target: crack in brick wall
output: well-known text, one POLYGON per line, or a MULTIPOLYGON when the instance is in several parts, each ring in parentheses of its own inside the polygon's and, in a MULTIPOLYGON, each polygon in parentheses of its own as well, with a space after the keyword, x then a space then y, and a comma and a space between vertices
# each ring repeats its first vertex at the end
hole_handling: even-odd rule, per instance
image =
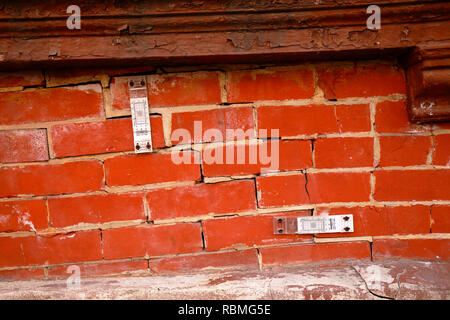
POLYGON ((67 265, 81 265, 83 276, 125 273, 153 274, 191 272, 213 268, 263 269, 286 264, 330 263, 344 259, 379 260, 400 258, 448 261, 450 230, 450 124, 442 123, 417 125, 409 123, 406 108, 406 86, 403 72, 390 61, 366 61, 354 63, 309 63, 291 66, 222 66, 218 68, 122 68, 79 70, 34 70, 0 74, 0 278, 50 278, 64 275, 67 265), (263 173, 261 164, 172 164, 170 153, 181 146, 170 138, 176 128, 192 129, 193 121, 202 121, 205 129, 253 129, 255 134, 240 141, 196 141, 180 148, 192 157, 199 157, 207 150, 222 150, 244 144, 253 145, 280 139, 280 165, 278 170, 263 173), (272 217, 278 215, 343 214, 354 214, 355 232, 351 234, 303 235, 272 235, 272 217), (133 154, 133 141, 126 76, 136 74, 147 75, 154 153, 142 155, 133 154), (258 129, 280 129, 280 137, 258 137, 258 129))

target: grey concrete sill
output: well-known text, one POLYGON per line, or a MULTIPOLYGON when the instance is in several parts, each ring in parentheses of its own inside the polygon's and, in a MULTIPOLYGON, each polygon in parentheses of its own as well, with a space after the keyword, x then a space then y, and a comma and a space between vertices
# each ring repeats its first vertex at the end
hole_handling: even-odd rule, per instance
POLYGON ((69 289, 65 280, 22 281, 8 282, 0 282, 0 299, 450 299, 450 263, 407 261, 391 261, 382 263, 366 262, 357 262, 338 265, 287 267, 261 271, 230 270, 226 271, 212 270, 195 274, 147 276, 123 276, 82 279, 80 289, 69 289))

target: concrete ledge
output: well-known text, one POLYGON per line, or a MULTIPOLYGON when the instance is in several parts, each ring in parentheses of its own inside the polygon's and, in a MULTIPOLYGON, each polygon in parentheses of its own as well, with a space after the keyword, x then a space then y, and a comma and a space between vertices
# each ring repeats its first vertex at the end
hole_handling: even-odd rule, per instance
POLYGON ((66 280, 0 282, 0 299, 371 299, 450 299, 450 263, 403 261, 385 262, 359 262, 336 265, 313 265, 280 268, 262 271, 213 271, 194 274, 136 277, 136 276, 81 279, 81 288, 68 290, 66 280))

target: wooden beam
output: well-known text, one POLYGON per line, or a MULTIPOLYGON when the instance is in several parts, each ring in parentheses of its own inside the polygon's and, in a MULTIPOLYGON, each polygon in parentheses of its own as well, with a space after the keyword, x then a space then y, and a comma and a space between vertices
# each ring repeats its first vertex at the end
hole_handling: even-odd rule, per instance
POLYGON ((91 0, 81 2, 81 30, 70 30, 66 27, 67 9, 72 1, 29 1, 17 0, 0 6, 0 69, 47 68, 99 65, 156 65, 226 63, 277 63, 302 60, 331 59, 356 59, 395 56, 405 66, 408 80, 410 115, 413 121, 450 120, 449 93, 450 5, 449 1, 421 0, 382 0, 377 3, 381 8, 381 30, 370 30, 366 28, 367 7, 373 1, 359 0, 331 1, 299 0, 282 1, 260 0, 251 2, 239 0, 217 1, 160 0, 154 1, 103 1, 91 0))

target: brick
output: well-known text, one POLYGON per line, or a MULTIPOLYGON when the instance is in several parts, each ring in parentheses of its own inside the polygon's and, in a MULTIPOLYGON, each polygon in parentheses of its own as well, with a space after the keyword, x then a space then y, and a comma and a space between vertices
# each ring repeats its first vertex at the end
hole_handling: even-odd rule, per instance
POLYGON ((375 260, 401 258, 406 259, 435 260, 439 260, 448 261, 450 258, 450 245, 448 239, 374 239, 373 246, 373 256, 375 260))
POLYGON ((46 70, 46 86, 49 87, 80 83, 95 82, 102 82, 102 85, 106 84, 107 85, 109 81, 109 76, 138 73, 151 72, 156 69, 150 65, 145 67, 133 67, 129 68, 117 67, 100 68, 96 67, 84 68, 66 68, 62 69, 46 70))
POLYGON ((376 131, 380 133, 417 133, 429 131, 430 127, 426 125, 414 124, 409 121, 406 102, 404 99, 399 101, 386 101, 377 103, 376 108, 375 123, 376 131))
POLYGON ((353 138, 325 138, 314 140, 314 148, 315 168, 328 168, 351 167, 373 167, 373 138, 353 138))
POLYGON ((305 187, 306 183, 305 176, 302 174, 297 174, 295 175, 269 176, 260 176, 256 178, 258 198, 258 203, 261 208, 285 206, 293 205, 308 204, 309 200, 305 187))
POLYGON ((175 130, 185 129, 190 135, 190 140, 195 143, 221 141, 236 140, 241 140, 240 135, 227 134, 227 130, 242 130, 243 138, 247 139, 255 137, 255 125, 253 117, 253 108, 249 107, 243 107, 239 108, 227 108, 192 112, 172 113, 172 144, 176 144, 180 143, 182 139, 173 134, 175 130), (198 134, 195 130, 194 122, 201 122, 201 126, 198 130, 198 134), (209 136, 218 130, 221 134, 221 137, 215 136, 209 136), (208 130, 207 135, 204 134, 208 130))
POLYGON ((432 126, 432 130, 450 130, 450 122, 448 121, 446 122, 436 122, 432 123, 431 128, 432 126))
POLYGON ((63 120, 99 117, 103 116, 103 99, 100 85, 96 84, 91 84, 72 87, 62 87, 47 89, 40 89, 17 92, 10 92, 0 93, 0 125, 9 125, 39 122, 59 121, 63 120))
MULTIPOLYGON (((96 277, 100 276, 139 272, 139 271, 144 272, 148 270, 148 261, 144 260, 137 260, 135 261, 129 261, 107 262, 90 263, 77 265, 80 269, 80 277, 96 277)), ((68 270, 69 265, 61 265, 59 266, 50 266, 48 269, 48 279, 66 279, 73 273, 68 270)))
POLYGON ((184 273, 190 273, 194 271, 214 271, 228 269, 258 270, 258 260, 256 250, 243 250, 241 251, 225 252, 183 256, 151 260, 150 263, 150 267, 151 271, 157 274, 184 273))
POLYGON ((377 207, 370 206, 366 207, 357 207, 347 208, 343 207, 325 208, 319 208, 316 215, 329 215, 352 214, 354 223, 354 232, 345 234, 339 233, 317 234, 316 237, 325 237, 323 238, 350 236, 348 237, 371 236, 376 236, 402 234, 421 234, 430 232, 430 211, 428 206, 414 205, 415 206, 377 207))
POLYGON ((20 130, 0 131, 0 162, 5 163, 21 162, 44 161, 48 160, 48 151, 46 131, 45 129, 31 129, 29 130, 20 130))
POLYGON ((202 221, 204 235, 205 239, 206 251, 215 251, 223 249, 231 249, 256 246, 260 246, 296 242, 312 242, 312 235, 274 235, 273 230, 273 218, 280 215, 287 216, 309 216, 311 211, 299 211, 295 212, 271 214, 252 216, 245 216, 206 220, 202 221))
POLYGON ((450 233, 450 206, 438 205, 433 205, 431 208, 431 220, 432 222, 431 227, 431 231, 434 233, 450 233))
POLYGON ((227 73, 227 101, 232 103, 239 102, 249 102, 263 100, 307 99, 312 97, 314 93, 314 87, 313 70, 305 68, 297 68, 292 70, 275 70, 271 69, 255 70, 231 71, 227 73))
POLYGON ((197 153, 186 151, 179 154, 187 156, 190 163, 185 163, 175 164, 172 160, 172 154, 156 154, 152 153, 148 154, 118 156, 104 161, 106 173, 106 178, 107 184, 111 186, 130 185, 138 185, 167 182, 184 181, 197 181, 201 180, 200 166, 197 153))
POLYGON ((0 232, 34 231, 45 229, 48 227, 47 216, 47 210, 45 204, 45 200, 27 200, 25 201, 14 201, 0 202, 0 232))
POLYGON ((425 165, 427 160, 431 145, 431 138, 428 136, 380 136, 380 159, 379 166, 400 166, 421 165, 425 165))
POLYGON ((278 128, 280 137, 290 136, 353 132, 366 132, 371 130, 369 106, 365 104, 363 105, 353 105, 349 106, 343 105, 321 105, 299 106, 265 106, 257 108, 258 130, 264 129, 268 130, 268 135, 271 136, 270 131, 278 128))
POLYGON ((93 195, 74 197, 54 198, 48 199, 50 222, 52 227, 60 228, 83 223, 91 223, 95 224, 115 221, 138 220, 146 220, 144 211, 142 194, 136 193, 127 193, 125 194, 115 194, 93 195))
POLYGON ((8 197, 20 195, 48 195, 68 193, 86 192, 100 190, 103 185, 103 167, 100 161, 82 161, 68 162, 63 164, 31 165, 16 167, 6 167, 0 168, 0 181, 4 182, 0 185, 0 197, 8 197))
POLYGON ((0 237, 0 267, 51 264, 97 260, 102 259, 100 230, 93 230, 66 234, 48 235, 12 238, 6 237, 0 237))
POLYGON ((292 264, 318 263, 327 261, 347 259, 370 259, 371 255, 369 242, 345 242, 341 243, 304 244, 280 247, 263 248, 259 250, 262 257, 262 263, 267 266, 292 264))
POLYGON ((448 135, 438 135, 434 136, 434 142, 433 163, 435 165, 450 166, 450 134, 446 134, 448 135))
POLYGON ((197 252, 202 250, 202 241, 200 224, 179 223, 172 225, 148 226, 129 227, 114 229, 108 229, 103 232, 103 250, 105 259, 117 259, 134 257, 155 256, 159 256, 171 254, 176 254, 197 252))
POLYGON ((439 200, 450 200, 450 170, 388 170, 384 171, 375 171, 375 180, 376 178, 374 197, 376 201, 416 201, 439 200))
POLYGON ((401 69, 388 64, 373 64, 375 65, 355 63, 351 65, 343 65, 335 66, 327 64, 317 66, 318 80, 318 84, 324 93, 326 99, 339 99, 351 97, 360 97, 383 96, 394 94, 406 94, 406 82, 404 74, 401 69))
POLYGON ((307 187, 309 194, 312 203, 352 202, 369 201, 370 199, 370 173, 366 172, 315 172, 307 175, 307 187))
POLYGON ((44 269, 45 268, 27 268, 25 269, 3 270, 0 271, 0 280, 3 281, 22 281, 26 280, 43 279, 45 278, 44 269))
POLYGON ((38 86, 44 84, 44 79, 42 71, 38 70, 28 70, 24 71, 0 72, 0 87, 13 87, 38 86))
MULTIPOLYGON (((215 71, 200 71, 198 72, 177 73, 169 74, 156 74, 147 76, 148 101, 150 107, 165 107, 187 105, 194 105, 217 104, 221 103, 221 96, 220 73, 215 71)), ((129 94, 127 81, 128 77, 119 77, 111 79, 111 84, 112 108, 118 110, 129 109, 129 94)))
POLYGON ((219 79, 221 73, 214 71, 201 71, 195 72, 168 74, 157 74, 147 76, 149 95, 149 102, 150 106, 161 107, 169 106, 190 105, 216 104, 221 103, 221 87, 219 79))
MULTIPOLYGON (((51 128, 52 143, 55 157, 62 157, 83 155, 96 154, 134 150, 134 146, 132 122, 131 118, 126 118, 122 119, 110 119, 105 121, 82 123, 76 123, 56 125, 51 128)), ((162 131, 162 120, 161 116, 151 116, 152 144, 154 148, 160 148, 164 147, 164 135, 162 131)))
POLYGON ((256 201, 254 180, 243 180, 238 181, 209 184, 198 184, 193 186, 179 187, 168 189, 163 189, 150 191, 147 195, 147 200, 151 214, 151 220, 170 219, 175 218, 197 216, 211 214, 220 214, 256 210, 256 201), (166 199, 177 199, 177 202, 170 202, 166 199))
POLYGON ((231 145, 207 148, 203 149, 203 172, 205 176, 226 176, 252 174, 256 174, 269 171, 298 170, 308 168, 312 166, 312 159, 311 142, 306 140, 286 140, 278 141, 274 142, 270 141, 259 144, 245 144, 231 145), (234 160, 227 161, 227 155, 234 155, 234 160), (245 156, 238 156, 245 153, 245 156))
POLYGON ((111 106, 112 110, 130 110, 130 100, 128 82, 128 77, 113 77, 110 82, 111 106))

